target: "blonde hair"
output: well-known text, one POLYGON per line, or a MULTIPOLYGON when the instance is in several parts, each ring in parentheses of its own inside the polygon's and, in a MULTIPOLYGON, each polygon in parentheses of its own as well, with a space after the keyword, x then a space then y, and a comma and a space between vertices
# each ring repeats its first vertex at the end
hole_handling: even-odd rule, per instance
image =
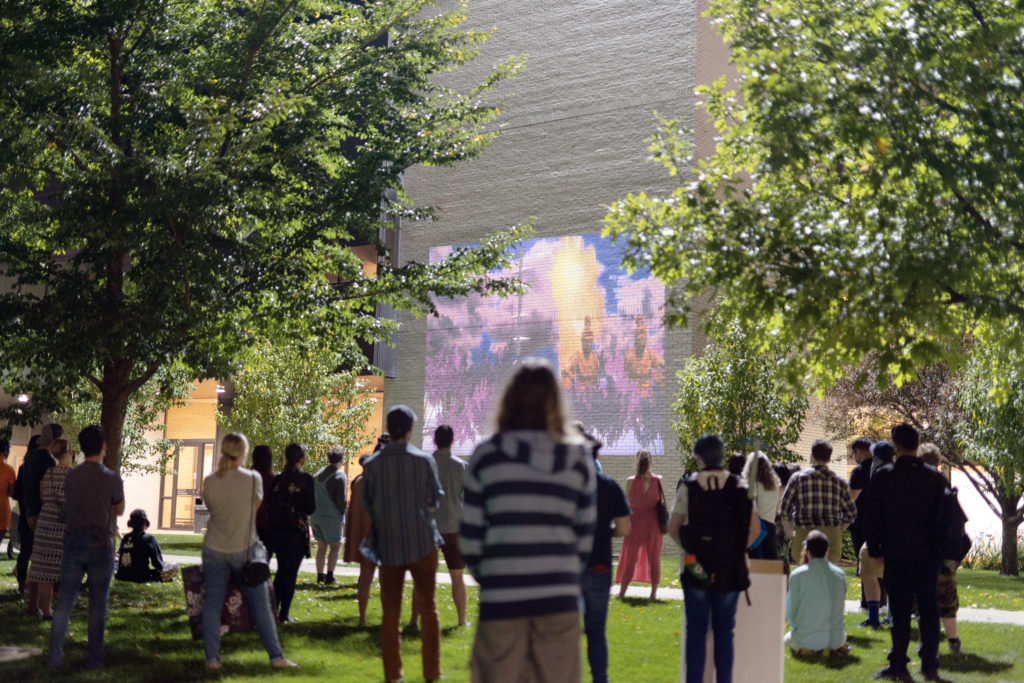
POLYGON ((645 449, 640 449, 635 456, 635 476, 640 477, 652 471, 652 457, 650 452, 645 449))
POLYGON ((921 445, 918 451, 918 457, 927 464, 931 465, 937 469, 941 466, 943 459, 939 447, 930 441, 921 445))
POLYGON ((248 455, 249 445, 247 438, 243 434, 236 432, 231 432, 222 439, 221 446, 221 456, 218 462, 216 474, 219 477, 223 477, 226 472, 230 469, 232 462, 239 459, 244 459, 248 455))
POLYGON ((58 461, 70 451, 69 440, 62 438, 58 438, 53 441, 48 448, 51 455, 58 461))
POLYGON ((498 433, 518 429, 527 429, 547 431, 555 441, 561 441, 566 435, 566 415, 562 393, 551 364, 544 359, 532 357, 524 360, 510 377, 501 397, 495 421, 498 433))

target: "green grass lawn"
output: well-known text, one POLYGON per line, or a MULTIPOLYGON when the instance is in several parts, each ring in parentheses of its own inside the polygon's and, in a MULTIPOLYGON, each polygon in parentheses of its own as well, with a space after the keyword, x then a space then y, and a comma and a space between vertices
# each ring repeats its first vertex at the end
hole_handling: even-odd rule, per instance
POLYGON ((162 553, 166 555, 186 555, 200 557, 201 553, 203 538, 201 534, 158 534, 152 534, 157 540, 160 545, 162 553))
MULTIPOLYGON (((191 641, 180 583, 139 586, 113 583, 106 643, 106 669, 101 672, 83 672, 86 598, 79 599, 66 648, 68 667, 57 677, 47 670, 42 657, 0 665, 2 680, 124 680, 173 681, 206 679, 201 642, 191 641)), ((285 653, 303 667, 295 671, 272 674, 259 639, 254 633, 227 635, 222 642, 223 671, 217 678, 231 682, 272 676, 298 680, 378 681, 382 679, 377 625, 380 621, 379 596, 375 589, 370 602, 368 628, 358 628, 354 578, 344 577, 335 588, 317 587, 308 574, 302 576, 291 614, 300 622, 280 628, 285 653)), ((610 678, 619 682, 678 681, 681 616, 679 602, 611 599, 607 632, 611 646, 610 678)), ((954 659, 942 645, 942 667, 957 681, 1024 681, 1024 660, 1018 663, 1024 628, 962 623, 960 632, 968 654, 954 659)), ((862 615, 850 614, 846 618, 854 653, 842 661, 800 660, 786 654, 786 680, 820 682, 863 679, 883 665, 890 640, 887 632, 856 629, 862 615)), ((0 562, 0 643, 46 648, 50 623, 22 617, 23 601, 16 593, 11 561, 0 562)), ((468 665, 473 629, 459 629, 447 586, 439 586, 438 599, 442 629, 442 665, 448 681, 462 683, 469 680, 468 665)), ((406 681, 421 681, 418 635, 408 631, 403 638, 406 681)), ((1005 592, 1005 583, 986 577, 988 593, 1005 592)), ((409 612, 408 589, 404 614, 409 612)), ((472 606, 476 590, 470 590, 472 606)))

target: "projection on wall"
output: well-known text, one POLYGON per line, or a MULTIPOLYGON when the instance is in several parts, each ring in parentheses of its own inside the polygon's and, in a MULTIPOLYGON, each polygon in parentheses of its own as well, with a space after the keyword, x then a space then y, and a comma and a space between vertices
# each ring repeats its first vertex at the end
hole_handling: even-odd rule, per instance
MULTIPOLYGON (((452 424, 456 435, 453 453, 470 454, 475 443, 491 433, 495 404, 504 382, 520 359, 536 355, 547 359, 556 367, 568 400, 572 419, 579 419, 605 443, 602 454, 634 454, 640 447, 663 454, 667 407, 664 382, 664 285, 647 273, 628 273, 621 268, 619 250, 599 235, 533 239, 522 244, 512 268, 499 274, 519 277, 530 286, 527 294, 503 299, 476 297, 438 300, 438 317, 427 320, 423 444, 431 447, 433 430, 440 424, 452 424)), ((452 247, 435 247, 430 250, 431 262, 450 254, 452 247)))

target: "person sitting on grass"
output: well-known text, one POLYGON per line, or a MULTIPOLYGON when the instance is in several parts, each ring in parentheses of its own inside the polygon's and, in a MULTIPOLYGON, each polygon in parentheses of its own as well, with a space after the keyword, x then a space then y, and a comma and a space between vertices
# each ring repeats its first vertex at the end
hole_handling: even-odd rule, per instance
POLYGON ((145 510, 135 509, 129 516, 128 525, 131 531, 122 538, 118 555, 118 567, 115 578, 119 580, 139 583, 162 582, 164 571, 176 569, 176 565, 165 565, 159 545, 155 537, 146 532, 150 524, 145 510))
POLYGON ((830 544, 824 533, 813 529, 808 535, 804 545, 800 566, 794 569, 790 577, 786 606, 786 616, 791 629, 785 636, 784 642, 797 654, 806 655, 822 652, 841 656, 849 653, 843 619, 847 586, 847 580, 843 570, 826 559, 830 544))

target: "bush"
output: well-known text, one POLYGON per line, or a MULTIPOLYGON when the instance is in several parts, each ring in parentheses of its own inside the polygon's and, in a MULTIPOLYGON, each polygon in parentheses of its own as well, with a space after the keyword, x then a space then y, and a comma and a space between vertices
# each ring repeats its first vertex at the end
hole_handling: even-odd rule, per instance
MULTIPOLYGON (((1002 536, 984 531, 972 536, 972 547, 962 564, 964 568, 995 570, 1000 570, 1002 565, 1002 536)), ((1021 541, 1020 531, 1018 534, 1018 562, 1020 566, 1024 566, 1024 545, 1021 541)))

